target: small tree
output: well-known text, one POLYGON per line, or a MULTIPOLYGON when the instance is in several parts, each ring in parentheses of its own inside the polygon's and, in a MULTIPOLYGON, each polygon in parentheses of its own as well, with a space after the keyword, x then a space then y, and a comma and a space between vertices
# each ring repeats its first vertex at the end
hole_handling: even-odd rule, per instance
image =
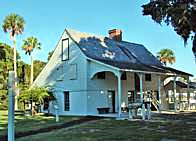
POLYGON ((44 99, 46 99, 46 98, 50 101, 56 100, 55 99, 55 98, 51 92, 49 92, 47 88, 43 87, 34 87, 36 88, 27 89, 23 90, 20 95, 19 97, 19 101, 20 103, 24 103, 24 104, 28 102, 32 103, 31 104, 31 112, 33 116, 33 102, 37 104, 38 105, 40 105, 44 103, 44 99))

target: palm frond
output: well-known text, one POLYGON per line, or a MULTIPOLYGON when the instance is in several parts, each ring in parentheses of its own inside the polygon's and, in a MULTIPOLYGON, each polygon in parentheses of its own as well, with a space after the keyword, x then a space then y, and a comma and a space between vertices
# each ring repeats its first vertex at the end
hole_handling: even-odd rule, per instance
POLYGON ((14 13, 12 13, 6 17, 3 22, 2 26, 3 30, 5 33, 10 32, 10 36, 13 37, 16 35, 21 34, 22 34, 22 33, 24 30, 25 22, 23 18, 19 15, 14 13))

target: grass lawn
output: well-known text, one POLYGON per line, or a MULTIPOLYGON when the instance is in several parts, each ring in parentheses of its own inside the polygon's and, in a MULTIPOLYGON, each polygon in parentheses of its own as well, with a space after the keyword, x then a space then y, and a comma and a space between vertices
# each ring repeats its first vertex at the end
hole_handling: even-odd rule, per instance
MULTIPOLYGON (((52 125, 56 125, 55 118, 54 116, 44 116, 44 114, 37 115, 35 116, 25 116, 21 113, 23 112, 16 112, 15 115, 15 131, 18 132, 34 130, 42 128, 51 126, 52 125)), ((0 111, 0 135, 7 134, 7 111, 0 111)), ((63 116, 61 117, 60 118, 60 122, 57 124, 59 124, 73 120, 79 119, 80 117, 67 116, 63 116)))
POLYGON ((44 141, 42 140, 51 141, 63 141, 67 140, 72 141, 128 141, 126 140, 135 141, 159 141, 164 140, 166 141, 170 139, 182 141, 187 141, 196 140, 196 122, 190 122, 192 121, 187 122, 171 121, 160 121, 152 122, 145 121, 147 122, 141 121, 130 121, 126 120, 120 121, 112 119, 103 119, 98 121, 94 121, 76 126, 71 128, 67 128, 57 130, 50 132, 16 139, 16 141, 44 141))
MULTIPOLYGON (((34 135, 21 138, 17 138, 16 141, 63 141, 67 140, 72 141, 125 141, 129 140, 134 141, 169 141, 167 140, 173 141, 177 140, 178 141, 196 141, 196 113, 192 113, 194 114, 190 114, 184 115, 185 114, 173 115, 160 115, 161 119, 158 119, 150 121, 137 121, 119 120, 111 119, 111 118, 94 121, 89 122, 78 125, 72 127, 55 130, 47 133, 42 133, 34 135)), ((16 131, 26 131, 34 129, 39 129, 45 127, 51 126, 52 125, 56 125, 54 116, 49 116, 39 115, 32 117, 26 117, 18 113, 15 117, 16 117, 15 123, 16 127, 16 131)), ((7 130, 7 113, 7 111, 0 112, 0 134, 6 134, 7 130)), ((60 120, 61 122, 57 124, 81 118, 79 117, 61 117, 60 120)))

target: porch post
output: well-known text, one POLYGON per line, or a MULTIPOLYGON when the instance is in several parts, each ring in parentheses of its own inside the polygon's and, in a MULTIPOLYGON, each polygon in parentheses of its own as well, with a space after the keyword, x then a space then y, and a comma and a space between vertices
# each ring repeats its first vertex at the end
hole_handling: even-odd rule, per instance
POLYGON ((55 91, 55 96, 56 100, 54 106, 55 112, 56 122, 59 122, 59 108, 57 98, 57 93, 55 91))
POLYGON ((187 82, 187 98, 188 106, 188 110, 190 110, 190 92, 189 88, 190 90, 189 81, 189 77, 188 75, 187 82))
POLYGON ((121 87, 122 85, 121 80, 121 76, 122 72, 120 70, 118 73, 117 79, 118 77, 118 102, 119 106, 117 107, 119 107, 118 114, 119 119, 121 116, 121 99, 122 93, 121 95, 122 91, 121 87))
POLYGON ((159 74, 158 77, 158 88, 159 102, 159 106, 158 104, 159 108, 159 112, 161 112, 161 103, 162 105, 161 101, 162 103, 161 98, 161 79, 159 74))
POLYGON ((177 76, 175 76, 173 82, 173 88, 174 102, 174 109, 176 112, 176 105, 177 107, 176 102, 176 80, 177 76))
POLYGON ((140 85, 140 101, 142 105, 142 112, 141 110, 142 114, 142 119, 145 120, 145 106, 143 102, 143 74, 141 73, 139 73, 140 85))
POLYGON ((181 101, 181 91, 179 91, 179 107, 180 111, 182 109, 181 106, 182 108, 181 104, 182 106, 181 101))

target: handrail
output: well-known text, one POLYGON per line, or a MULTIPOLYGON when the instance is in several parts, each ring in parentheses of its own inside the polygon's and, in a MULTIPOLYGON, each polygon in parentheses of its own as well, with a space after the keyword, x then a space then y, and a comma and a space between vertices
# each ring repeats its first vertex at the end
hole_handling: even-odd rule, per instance
POLYGON ((152 103, 158 111, 158 109, 160 108, 158 108, 160 104, 156 97, 155 96, 153 92, 152 97, 152 103))

